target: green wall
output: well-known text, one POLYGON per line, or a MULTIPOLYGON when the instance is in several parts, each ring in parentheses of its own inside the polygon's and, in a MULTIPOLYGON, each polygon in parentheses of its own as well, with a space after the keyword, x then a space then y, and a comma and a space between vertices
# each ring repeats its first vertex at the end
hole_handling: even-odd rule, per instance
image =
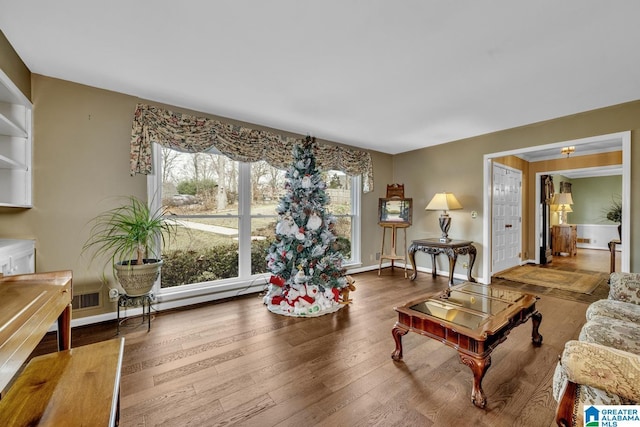
POLYGON ((612 176, 581 178, 570 180, 572 186, 573 212, 568 214, 569 222, 576 224, 612 224, 612 222, 608 221, 604 212, 611 204, 613 200, 621 201, 622 185, 622 177, 619 175, 612 176))

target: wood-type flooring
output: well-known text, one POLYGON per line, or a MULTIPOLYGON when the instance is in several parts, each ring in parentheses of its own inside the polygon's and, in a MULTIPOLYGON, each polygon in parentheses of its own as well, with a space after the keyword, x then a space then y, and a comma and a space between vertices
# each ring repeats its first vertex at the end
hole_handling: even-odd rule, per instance
MULTIPOLYGON (((121 426, 334 426, 552 426, 556 404, 552 396, 552 378, 557 359, 567 340, 577 339, 589 300, 581 295, 555 295, 542 288, 537 306, 543 316, 540 331, 544 338, 541 347, 531 345, 531 322, 517 327, 492 354, 492 362, 482 384, 488 400, 485 410, 475 407, 470 400, 472 378, 471 369, 460 363, 456 350, 412 332, 404 336, 404 361, 395 363, 390 356, 395 347, 391 332, 397 317, 394 307, 422 294, 438 291, 446 287, 447 278, 420 272, 415 282, 405 278, 401 268, 355 274, 357 291, 352 292, 353 304, 335 313, 316 318, 291 318, 268 313, 258 294, 154 314, 151 331, 147 333, 145 325, 133 321, 121 329, 126 338, 121 389, 121 426)), ((608 251, 581 251, 571 260, 554 259, 553 267, 582 270, 597 268, 608 273, 608 251)), ((72 329, 73 347, 115 337, 115 322, 72 329)), ((33 354, 53 351, 55 336, 49 333, 33 354)), ((504 286, 522 287, 513 283, 495 281, 504 286)))

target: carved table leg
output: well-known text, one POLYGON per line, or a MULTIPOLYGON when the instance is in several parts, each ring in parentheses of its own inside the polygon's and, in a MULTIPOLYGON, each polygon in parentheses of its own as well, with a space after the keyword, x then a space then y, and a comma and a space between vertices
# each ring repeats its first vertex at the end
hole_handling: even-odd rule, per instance
POLYGON ((539 332, 539 328, 542 318, 542 314, 536 311, 531 315, 532 323, 532 341, 534 345, 539 346, 541 345, 543 338, 539 332))
POLYGON ((447 249, 446 251, 449 258, 449 284, 448 282, 449 287, 450 287, 454 285, 453 279, 455 267, 457 260, 457 253, 453 250, 451 250, 447 249))
POLYGON ((437 277, 437 273, 436 258, 436 253, 432 252, 431 251, 432 265, 432 277, 435 278, 437 277))
POLYGON ((417 269, 415 261, 415 257, 416 247, 413 243, 408 249, 408 256, 412 266, 413 272, 410 278, 412 281, 416 279, 417 275, 417 269))
POLYGON ((481 385, 484 376, 491 363, 490 355, 484 358, 475 358, 459 352, 459 356, 462 363, 470 367, 474 376, 471 398, 473 404, 480 408, 484 408, 486 404, 486 398, 481 385))
POLYGON ((402 337, 408 333, 408 329, 404 328, 400 326, 396 325, 392 330, 392 334, 396 344, 396 348, 391 357, 393 360, 398 361, 402 360, 403 355, 402 352, 402 337))
POLYGON ((472 245, 469 245, 468 251, 469 259, 469 264, 467 273, 467 277, 469 282, 476 282, 476 279, 472 277, 471 273, 472 271, 473 266, 475 262, 477 252, 476 248, 472 245))

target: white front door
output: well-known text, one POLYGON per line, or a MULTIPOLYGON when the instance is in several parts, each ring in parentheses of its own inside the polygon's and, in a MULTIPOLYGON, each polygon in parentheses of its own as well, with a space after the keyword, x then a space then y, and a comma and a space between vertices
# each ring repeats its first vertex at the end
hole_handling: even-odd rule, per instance
POLYGON ((521 207, 522 203, 521 196, 522 172, 494 162, 493 166, 492 195, 492 274, 502 271, 520 264, 521 258, 521 207))

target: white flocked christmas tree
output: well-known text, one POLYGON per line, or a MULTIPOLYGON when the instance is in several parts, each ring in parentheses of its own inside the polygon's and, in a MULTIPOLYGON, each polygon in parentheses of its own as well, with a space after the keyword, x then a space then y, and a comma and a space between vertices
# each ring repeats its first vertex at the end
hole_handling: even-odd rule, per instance
POLYGON ((286 174, 285 193, 276 209, 279 217, 276 227, 276 239, 270 246, 266 257, 267 267, 271 273, 268 287, 264 302, 269 310, 275 313, 292 316, 311 317, 333 312, 344 306, 340 300, 341 290, 349 285, 342 266, 343 256, 338 250, 334 229, 335 225, 335 217, 326 211, 329 200, 326 190, 326 185, 317 169, 313 151, 316 138, 307 137, 304 144, 293 146, 293 162, 286 174))

